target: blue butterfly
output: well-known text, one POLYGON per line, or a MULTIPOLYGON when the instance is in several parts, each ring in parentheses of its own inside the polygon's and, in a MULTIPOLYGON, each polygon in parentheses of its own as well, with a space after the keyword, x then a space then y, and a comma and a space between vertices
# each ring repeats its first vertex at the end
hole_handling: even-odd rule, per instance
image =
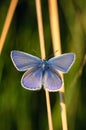
POLYGON ((19 51, 14 50, 14 51, 11 52, 11 58, 14 65, 17 69, 19 71, 26 71, 22 77, 21 81, 21 85, 26 89, 31 90, 38 90, 42 88, 42 84, 44 87, 44 89, 48 89, 47 90, 52 92, 57 91, 61 88, 62 84, 62 82, 63 82, 61 77, 58 71, 62 71, 63 73, 67 73, 71 67, 75 60, 75 54, 71 53, 67 53, 59 56, 54 57, 48 60, 42 60, 39 58, 30 54, 29 54, 19 51))

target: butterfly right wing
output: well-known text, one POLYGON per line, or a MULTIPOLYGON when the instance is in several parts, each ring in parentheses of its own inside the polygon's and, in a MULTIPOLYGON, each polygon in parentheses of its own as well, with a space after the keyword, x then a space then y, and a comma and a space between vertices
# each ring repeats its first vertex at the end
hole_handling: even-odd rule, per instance
POLYGON ((21 81, 21 85, 26 89, 31 90, 37 90, 41 89, 42 85, 42 71, 43 71, 41 67, 38 67, 38 68, 27 70, 29 71, 26 71, 22 77, 21 81))
POLYGON ((28 54, 24 52, 14 50, 14 51, 11 52, 11 58, 14 65, 17 69, 17 70, 22 71, 24 71, 32 67, 36 67, 41 63, 41 59, 35 56, 28 54))
POLYGON ((59 71, 57 70, 64 72, 62 73, 67 73, 69 71, 75 60, 75 54, 71 53, 65 53, 67 54, 63 54, 59 56, 57 56, 48 60, 48 62, 49 66, 55 70, 56 70, 59 71))
POLYGON ((43 80, 44 89, 46 90, 46 89, 51 92, 54 92, 59 90, 62 86, 62 82, 63 82, 61 78, 61 77, 58 72, 50 68, 46 70, 44 75, 43 80))

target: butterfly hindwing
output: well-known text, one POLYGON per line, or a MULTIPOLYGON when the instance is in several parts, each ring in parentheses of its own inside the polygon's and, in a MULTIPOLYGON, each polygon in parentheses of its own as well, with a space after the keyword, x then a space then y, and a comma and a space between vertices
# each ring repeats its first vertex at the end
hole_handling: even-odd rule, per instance
POLYGON ((42 85, 42 69, 40 68, 35 69, 27 70, 22 77, 21 82, 22 86, 27 89, 32 90, 37 90, 41 89, 42 85))
POLYGON ((17 69, 17 70, 22 71, 24 71, 32 67, 36 67, 41 63, 41 59, 35 56, 19 51, 15 51, 15 50, 11 52, 11 58, 14 64, 17 69))
POLYGON ((68 54, 64 54, 60 56, 57 56, 48 60, 49 65, 54 69, 59 70, 65 73, 68 72, 75 60, 75 54, 71 53, 66 53, 68 54))
POLYGON ((47 90, 52 92, 57 91, 61 88, 62 84, 62 80, 58 72, 57 72, 52 69, 47 69, 45 72, 43 80, 43 84, 45 89, 47 89, 47 90))

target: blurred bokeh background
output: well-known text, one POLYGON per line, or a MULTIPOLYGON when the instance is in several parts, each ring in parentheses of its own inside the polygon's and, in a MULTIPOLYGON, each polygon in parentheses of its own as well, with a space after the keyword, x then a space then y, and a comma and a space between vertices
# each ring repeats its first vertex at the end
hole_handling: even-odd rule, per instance
MULTIPOLYGON (((43 89, 39 91, 30 91, 26 90, 21 86, 20 81, 23 73, 18 72, 14 67, 11 60, 10 55, 11 50, 18 50, 26 52, 40 57, 40 51, 39 40, 37 20, 35 2, 35 0, 19 0, 15 13, 13 17, 11 25, 6 39, 2 53, 0 56, 0 130, 48 130, 47 112, 46 107, 46 103, 45 94, 43 89)), ((65 97, 67 110, 67 114, 68 126, 69 130, 86 130, 86 0, 58 0, 59 17, 62 48, 62 53, 74 52, 76 55, 76 60, 73 66, 69 72, 64 76, 65 80, 65 97)), ((47 57, 51 57, 53 52, 52 51, 52 40, 51 36, 49 16, 48 1, 42 0, 42 7, 45 42, 46 52, 47 57)), ((61 119, 61 114, 59 102, 59 92, 55 93, 50 93, 51 106, 52 110, 52 116, 53 120, 54 130, 62 130, 61 119)), ((2 31, 5 20, 9 6, 11 0, 0 0, 0 36, 2 31)))

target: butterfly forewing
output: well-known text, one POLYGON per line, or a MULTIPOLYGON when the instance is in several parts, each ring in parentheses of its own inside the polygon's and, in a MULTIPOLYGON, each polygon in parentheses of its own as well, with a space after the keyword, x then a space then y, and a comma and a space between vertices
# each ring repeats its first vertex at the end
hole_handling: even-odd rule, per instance
POLYGON ((69 71, 70 67, 71 67, 75 60, 75 54, 71 53, 67 53, 69 54, 64 54, 60 56, 57 56, 48 60, 49 65, 54 69, 59 70, 65 73, 69 71))
POLYGON ((16 68, 20 71, 24 71, 32 67, 36 67, 41 63, 41 59, 37 57, 23 52, 19 51, 12 51, 11 54, 11 58, 16 68))

